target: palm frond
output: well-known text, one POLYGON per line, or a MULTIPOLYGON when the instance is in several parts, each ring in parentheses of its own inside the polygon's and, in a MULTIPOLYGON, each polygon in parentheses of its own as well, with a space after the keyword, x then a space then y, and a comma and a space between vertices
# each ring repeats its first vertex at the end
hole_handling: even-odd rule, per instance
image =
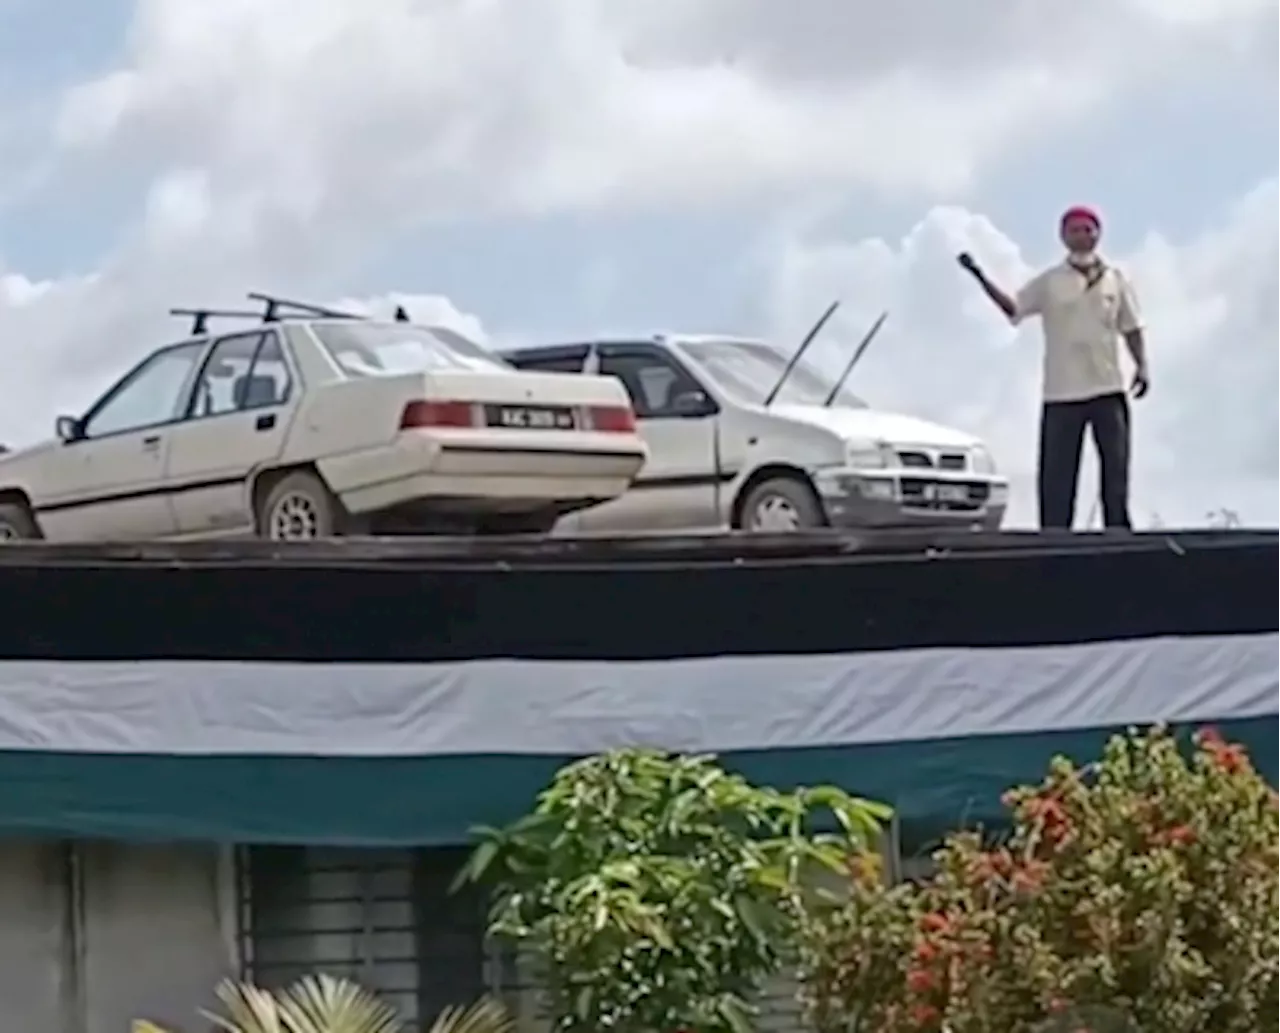
POLYGON ((225 1033, 402 1033, 403 1024, 394 1010, 371 993, 353 982, 322 974, 304 977, 285 989, 274 992, 243 983, 224 982, 216 992, 226 1014, 204 1013, 225 1033))
POLYGON ((224 1010, 223 1014, 206 1011, 201 1013, 225 1033, 286 1033, 274 995, 268 991, 247 983, 225 980, 216 988, 216 994, 224 1010))
POLYGON ((429 1027, 428 1033, 511 1033, 515 1027, 514 1020, 503 1006, 493 999, 484 999, 468 1007, 451 1007, 444 1010, 429 1027))
POLYGON ((304 977, 277 996, 288 1033, 399 1033, 405 1027, 394 1009, 371 993, 353 982, 323 975, 304 977))

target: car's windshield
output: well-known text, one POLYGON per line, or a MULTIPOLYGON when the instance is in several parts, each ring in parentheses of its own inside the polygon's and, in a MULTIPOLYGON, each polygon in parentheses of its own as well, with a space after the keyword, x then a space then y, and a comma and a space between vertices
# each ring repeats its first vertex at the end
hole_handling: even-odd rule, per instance
MULTIPOLYGON (((679 346, 722 388, 749 403, 762 404, 782 376, 789 358, 766 343, 725 339, 712 340, 682 341, 679 346)), ((835 377, 821 373, 802 360, 790 373, 776 399, 780 403, 822 405, 835 383, 835 377)), ((831 404, 835 406, 866 408, 866 403, 843 387, 831 404)))
POLYGON ((476 343, 454 331, 443 327, 423 327, 410 324, 353 321, 338 323, 314 323, 312 327, 318 339, 344 373, 352 377, 381 376, 420 372, 465 371, 509 371, 511 367, 476 343))

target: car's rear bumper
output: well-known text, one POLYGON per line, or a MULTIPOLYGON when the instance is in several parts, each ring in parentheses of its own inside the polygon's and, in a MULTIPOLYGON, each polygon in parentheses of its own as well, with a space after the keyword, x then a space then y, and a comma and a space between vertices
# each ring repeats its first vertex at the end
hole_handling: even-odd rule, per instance
POLYGON ((405 434, 393 445, 363 453, 328 459, 319 464, 328 483, 351 514, 366 514, 437 499, 451 511, 463 509, 504 512, 609 499, 625 493, 647 456, 632 443, 628 446, 556 447, 512 447, 433 435, 405 434))
POLYGON ((1008 504, 1008 481, 1003 476, 921 469, 875 470, 835 468, 818 471, 814 479, 829 523, 836 527, 979 526, 990 529, 999 528, 1008 504))

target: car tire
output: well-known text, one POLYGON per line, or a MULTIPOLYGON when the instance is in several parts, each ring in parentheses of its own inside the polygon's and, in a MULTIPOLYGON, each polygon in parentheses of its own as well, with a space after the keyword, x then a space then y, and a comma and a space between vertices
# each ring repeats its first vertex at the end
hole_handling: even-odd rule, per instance
POLYGON ((26 540, 39 540, 42 536, 29 509, 20 503, 8 502, 0 502, 0 542, 26 540))
POLYGON ((780 476, 765 480, 751 488, 743 500, 740 522, 742 529, 760 533, 782 533, 827 526, 821 504, 811 485, 797 477, 780 476))
POLYGON ((260 537, 269 540, 310 540, 333 537, 342 533, 342 515, 340 504, 320 478, 311 472, 300 470, 285 475, 266 492, 259 505, 256 521, 260 537))

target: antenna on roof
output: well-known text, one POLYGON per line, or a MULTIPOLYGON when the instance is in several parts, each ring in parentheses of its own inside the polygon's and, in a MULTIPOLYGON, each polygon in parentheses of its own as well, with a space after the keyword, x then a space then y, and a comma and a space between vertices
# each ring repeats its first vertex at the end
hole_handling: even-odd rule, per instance
POLYGON ((886 309, 872 325, 855 350, 849 362, 841 375, 835 383, 823 403, 823 408, 831 406, 853 370, 881 329, 888 318, 889 313, 886 309))
POLYGON ((305 302, 288 299, 259 292, 249 292, 246 296, 251 300, 264 303, 264 310, 254 315, 260 315, 263 322, 274 322, 280 318, 281 310, 286 310, 285 315, 294 314, 318 318, 349 319, 361 320, 368 317, 305 302))
POLYGON ((191 336, 201 336, 207 332, 208 320, 212 317, 224 318, 253 319, 259 318, 261 314, 257 311, 206 309, 173 308, 168 311, 171 316, 192 318, 191 336))
POLYGON ((840 300, 835 300, 828 308, 810 330, 801 343, 799 347, 785 367, 778 381, 763 401, 764 407, 768 407, 776 398, 788 378, 808 348, 840 306, 840 300))
POLYGON ((394 321, 404 323, 408 323, 412 321, 406 308, 402 305, 398 305, 395 311, 394 317, 394 321))

